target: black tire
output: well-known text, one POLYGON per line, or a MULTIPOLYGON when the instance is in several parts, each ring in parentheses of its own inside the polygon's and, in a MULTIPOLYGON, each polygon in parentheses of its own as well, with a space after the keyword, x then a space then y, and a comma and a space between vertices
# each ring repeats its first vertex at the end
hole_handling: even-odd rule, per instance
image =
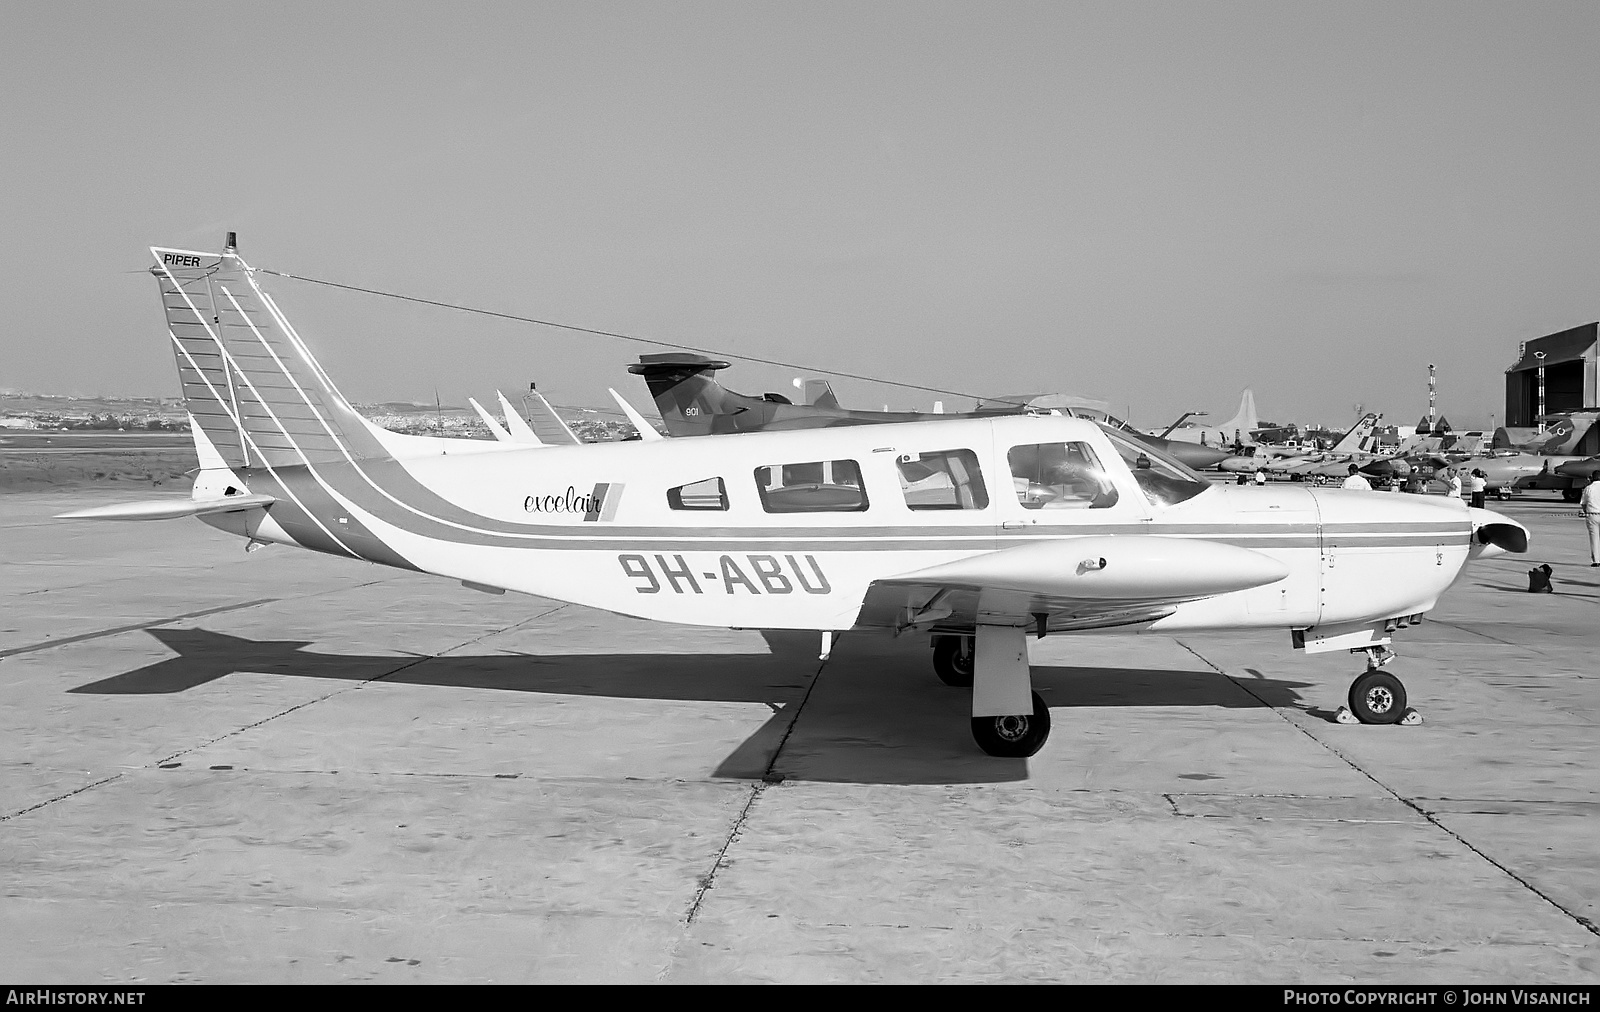
POLYGON ((1576 503, 1580 501, 1582 496, 1581 489, 1568 488, 1562 490, 1562 498, 1565 503, 1576 503))
POLYGON ((1348 694, 1349 708, 1362 724, 1397 724, 1404 716, 1407 706, 1407 696, 1402 683, 1397 677, 1380 670, 1369 670, 1354 680, 1348 694))
POLYGON ((974 637, 961 636, 939 636, 934 638, 933 655, 933 670, 944 684, 955 687, 969 687, 973 686, 975 647, 974 637))
POLYGON ((1036 754, 1047 740, 1050 730, 1049 709, 1037 693, 1031 693, 1034 713, 1027 715, 972 718, 972 731, 974 739, 980 748, 990 756, 1010 758, 1025 758, 1036 754))

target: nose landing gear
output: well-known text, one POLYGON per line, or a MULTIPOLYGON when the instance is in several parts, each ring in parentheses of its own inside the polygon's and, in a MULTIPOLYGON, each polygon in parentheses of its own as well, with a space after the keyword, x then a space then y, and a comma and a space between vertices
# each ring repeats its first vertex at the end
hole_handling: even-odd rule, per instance
POLYGON ((1381 668, 1395 657, 1394 651, 1382 646, 1364 648, 1368 658, 1368 669, 1353 681, 1348 692, 1348 707, 1340 707, 1335 716, 1337 722, 1345 724, 1400 724, 1412 726, 1422 723, 1422 717, 1416 710, 1407 706, 1406 692, 1401 679, 1381 668))

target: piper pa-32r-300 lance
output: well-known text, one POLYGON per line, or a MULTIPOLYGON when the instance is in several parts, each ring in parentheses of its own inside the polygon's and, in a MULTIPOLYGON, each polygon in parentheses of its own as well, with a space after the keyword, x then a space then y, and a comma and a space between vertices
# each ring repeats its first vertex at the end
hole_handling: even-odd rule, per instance
POLYGON ((472 440, 473 453, 386 432, 358 415, 229 243, 222 255, 154 248, 158 281, 201 465, 190 498, 83 509, 68 517, 143 520, 191 515, 255 544, 278 543, 451 578, 479 590, 511 590, 660 621, 727 627, 819 630, 825 658, 834 634, 848 629, 931 635, 934 671, 948 683, 971 685, 973 737, 991 756, 1032 756, 1049 735, 1049 711, 1031 688, 1027 636, 1109 629, 1133 632, 1280 627, 1303 651, 1366 650, 1371 666, 1350 688, 1350 710, 1364 723, 1394 723, 1409 713, 1400 681, 1383 669, 1392 632, 1423 617, 1470 557, 1527 549, 1527 531, 1502 516, 1451 500, 1317 489, 1213 486, 1178 463, 1088 419, 1023 415, 542 447, 472 440))

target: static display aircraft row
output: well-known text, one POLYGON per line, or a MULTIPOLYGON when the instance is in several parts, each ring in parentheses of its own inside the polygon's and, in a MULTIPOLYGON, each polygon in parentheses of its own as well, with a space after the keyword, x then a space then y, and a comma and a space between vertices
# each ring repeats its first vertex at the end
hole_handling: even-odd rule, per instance
POLYGON ((728 401, 702 382, 708 369, 661 360, 639 364, 670 427, 701 427, 698 436, 552 446, 509 412, 494 441, 410 437, 383 430, 356 412, 237 252, 231 237, 222 254, 152 247, 155 276, 201 467, 188 497, 83 509, 69 517, 132 520, 192 516, 239 537, 248 549, 276 543, 448 578, 480 591, 526 593, 653 620, 709 626, 817 630, 823 658, 838 633, 927 636, 939 680, 971 688, 971 731, 980 749, 994 756, 1030 756, 1046 742, 1051 712, 1031 687, 1027 637, 1102 631, 1162 633, 1206 629, 1280 629, 1296 650, 1364 652, 1368 663, 1347 694, 1349 720, 1377 724, 1418 721, 1400 680, 1387 670, 1394 633, 1422 620, 1470 559, 1527 549, 1527 531, 1512 519, 1449 499, 1278 485, 1262 488, 1215 485, 1166 452, 1104 421, 1012 410, 963 416, 859 417, 834 404, 728 401))

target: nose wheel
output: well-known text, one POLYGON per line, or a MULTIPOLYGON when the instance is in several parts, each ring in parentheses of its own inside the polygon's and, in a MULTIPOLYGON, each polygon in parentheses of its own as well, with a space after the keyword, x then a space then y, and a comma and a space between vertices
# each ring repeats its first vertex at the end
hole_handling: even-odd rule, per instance
POLYGON ((1347 696, 1348 708, 1341 707, 1335 718, 1339 723, 1384 725, 1391 724, 1415 725, 1422 723, 1421 715, 1407 705, 1407 694, 1401 679, 1380 668, 1395 656, 1393 651, 1380 647, 1369 650, 1369 668, 1352 682, 1347 696))
POLYGON ((936 636, 933 642, 933 667, 936 674, 944 684, 955 687, 972 687, 974 678, 975 638, 968 636, 936 636))

